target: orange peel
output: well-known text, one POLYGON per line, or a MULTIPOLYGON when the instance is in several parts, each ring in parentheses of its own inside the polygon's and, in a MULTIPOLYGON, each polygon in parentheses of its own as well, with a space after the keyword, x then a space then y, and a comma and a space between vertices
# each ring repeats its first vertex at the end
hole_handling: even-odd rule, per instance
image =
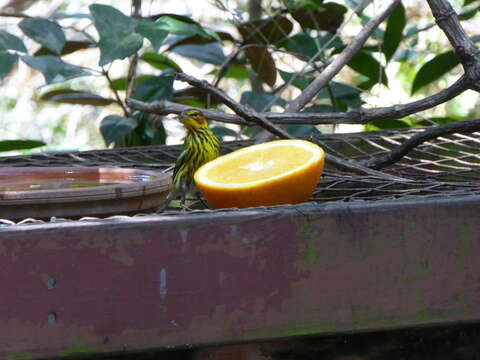
POLYGON ((324 164, 324 152, 321 147, 311 142, 303 140, 277 140, 240 149, 209 162, 198 169, 194 176, 195 183, 202 194, 213 208, 225 208, 236 207, 240 208, 286 204, 295 204, 308 201, 315 190, 323 170, 324 164))

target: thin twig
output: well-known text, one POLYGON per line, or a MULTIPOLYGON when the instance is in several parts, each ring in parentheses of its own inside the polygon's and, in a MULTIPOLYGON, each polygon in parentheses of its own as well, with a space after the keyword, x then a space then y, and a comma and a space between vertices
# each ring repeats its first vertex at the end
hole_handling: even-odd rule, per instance
POLYGON ((198 79, 184 73, 176 73, 176 79, 183 82, 186 82, 191 85, 205 90, 222 100, 223 103, 241 117, 255 123, 279 137, 287 139, 288 138, 294 138, 285 131, 272 123, 256 112, 252 108, 240 104, 227 95, 222 91, 214 87, 206 81, 198 79))
POLYGON ((121 107, 126 117, 130 117, 130 114, 127 108, 121 99, 119 95, 117 90, 114 88, 113 83, 111 79, 107 70, 103 69, 102 68, 102 73, 105 78, 106 78, 110 88, 114 94, 115 97, 118 103, 121 107))
POLYGON ((427 128, 422 132, 415 135, 410 138, 397 147, 393 149, 386 155, 382 157, 369 160, 362 162, 362 165, 374 169, 380 169, 393 164, 397 162, 416 147, 425 142, 442 136, 450 135, 456 133, 471 133, 480 130, 480 119, 475 120, 469 120, 454 122, 427 128))
POLYGON ((285 111, 286 112, 298 112, 324 87, 332 80, 335 75, 339 73, 342 68, 349 62, 354 55, 358 53, 366 41, 380 24, 395 8, 399 4, 401 0, 392 0, 392 2, 382 11, 367 23, 356 37, 325 69, 297 98, 290 102, 285 111))
POLYGON ((0 12, 0 17, 7 17, 24 18, 30 18, 32 17, 23 13, 14 13, 4 12, 0 12))

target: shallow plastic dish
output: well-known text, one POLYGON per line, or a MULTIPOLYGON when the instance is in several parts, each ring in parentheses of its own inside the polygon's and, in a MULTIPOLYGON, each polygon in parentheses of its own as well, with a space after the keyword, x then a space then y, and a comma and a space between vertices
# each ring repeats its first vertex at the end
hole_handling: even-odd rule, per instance
POLYGON ((133 169, 116 168, 72 167, 2 167, 0 171, 0 219, 19 220, 27 218, 46 219, 53 217, 76 218, 88 216, 106 216, 118 214, 130 214, 153 211, 165 201, 172 175, 157 172, 133 169))

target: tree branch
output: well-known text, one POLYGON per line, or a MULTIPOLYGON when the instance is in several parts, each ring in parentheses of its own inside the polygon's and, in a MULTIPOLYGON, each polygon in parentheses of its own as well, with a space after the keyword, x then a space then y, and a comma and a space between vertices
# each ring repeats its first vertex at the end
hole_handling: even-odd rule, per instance
POLYGON ((420 133, 413 136, 397 147, 393 149, 386 155, 382 157, 368 160, 360 163, 365 166, 374 169, 379 169, 394 164, 400 160, 417 146, 425 142, 439 137, 457 133, 471 133, 480 130, 480 120, 468 120, 455 122, 437 126, 430 127, 420 133))
MULTIPOLYGON (((259 113, 260 116, 275 124, 309 124, 313 125, 324 124, 366 124, 374 120, 391 119, 399 119, 424 110, 429 109, 450 100, 469 88, 469 82, 465 77, 461 77, 460 79, 448 88, 441 91, 433 95, 420 100, 405 104, 400 104, 388 107, 384 107, 368 109, 362 108, 346 112, 330 113, 259 113)), ((154 113, 159 115, 178 114, 184 110, 191 107, 163 100, 150 103, 146 103, 132 99, 127 99, 128 107, 150 113, 154 113)), ((222 122, 248 126, 256 125, 257 123, 246 120, 241 116, 205 109, 201 109, 209 119, 222 122)))
POLYGON ((176 79, 180 81, 186 82, 191 85, 205 90, 221 99, 223 103, 241 117, 255 123, 277 136, 287 139, 293 137, 284 130, 273 124, 248 106, 241 105, 227 95, 222 91, 214 87, 206 81, 197 79, 184 73, 176 73, 176 79))
POLYGON ((467 77, 470 83, 470 88, 474 89, 478 91, 478 82, 480 78, 480 54, 478 49, 466 33, 459 21, 458 15, 448 1, 444 0, 427 0, 436 22, 445 34, 450 42, 464 69, 466 77, 467 77))
POLYGON ((340 71, 362 47, 366 41, 380 24, 395 8, 399 4, 401 0, 392 0, 392 2, 382 11, 367 23, 356 37, 325 69, 297 98, 290 102, 285 111, 288 112, 298 112, 324 87, 332 80, 334 76, 340 72, 340 71))

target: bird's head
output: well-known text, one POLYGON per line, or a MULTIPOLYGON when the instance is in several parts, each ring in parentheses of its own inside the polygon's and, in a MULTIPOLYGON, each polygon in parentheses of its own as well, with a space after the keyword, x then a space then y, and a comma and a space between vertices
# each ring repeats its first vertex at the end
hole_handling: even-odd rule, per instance
POLYGON ((180 119, 188 131, 196 131, 202 128, 208 128, 208 123, 204 115, 200 110, 194 109, 188 109, 183 111, 180 115, 180 119))

